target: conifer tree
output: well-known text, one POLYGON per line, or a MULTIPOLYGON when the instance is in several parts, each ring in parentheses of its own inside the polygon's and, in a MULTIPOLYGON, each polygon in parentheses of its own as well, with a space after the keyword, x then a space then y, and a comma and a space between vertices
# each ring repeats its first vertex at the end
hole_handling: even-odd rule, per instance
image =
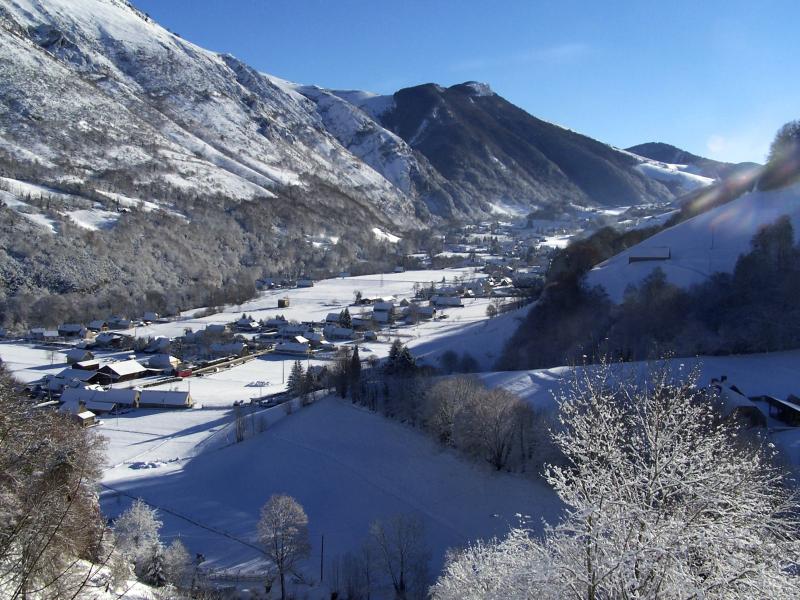
POLYGON ((304 380, 304 371, 300 360, 296 360, 293 365, 287 383, 287 391, 292 395, 300 395, 302 392, 304 380))

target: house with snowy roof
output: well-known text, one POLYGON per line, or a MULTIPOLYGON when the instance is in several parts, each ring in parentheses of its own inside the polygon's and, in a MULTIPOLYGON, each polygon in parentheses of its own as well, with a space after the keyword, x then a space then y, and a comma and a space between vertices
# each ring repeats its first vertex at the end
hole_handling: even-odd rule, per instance
POLYGON ((149 371, 140 363, 132 358, 128 360, 120 361, 109 363, 100 368, 98 372, 107 376, 113 383, 132 380, 146 376, 149 371))
POLYGON ((68 364, 72 364, 80 362, 87 361, 94 359, 94 354, 90 351, 84 348, 74 348, 69 350, 66 354, 66 361, 68 364))
POLYGON ((165 408, 169 409, 190 408, 195 404, 188 391, 144 389, 140 392, 139 399, 139 408, 165 408))

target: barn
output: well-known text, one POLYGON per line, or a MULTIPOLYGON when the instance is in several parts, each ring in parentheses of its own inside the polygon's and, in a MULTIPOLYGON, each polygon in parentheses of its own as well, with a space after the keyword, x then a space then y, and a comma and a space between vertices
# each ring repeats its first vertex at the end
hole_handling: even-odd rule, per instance
POLYGON ((145 389, 140 392, 139 397, 139 408, 164 408, 168 409, 187 408, 191 408, 194 403, 188 391, 157 390, 149 389, 145 389))
POLYGON ((145 367, 135 360, 131 359, 107 364, 100 368, 98 372, 104 374, 113 382, 119 382, 132 380, 146 376, 148 371, 145 367))

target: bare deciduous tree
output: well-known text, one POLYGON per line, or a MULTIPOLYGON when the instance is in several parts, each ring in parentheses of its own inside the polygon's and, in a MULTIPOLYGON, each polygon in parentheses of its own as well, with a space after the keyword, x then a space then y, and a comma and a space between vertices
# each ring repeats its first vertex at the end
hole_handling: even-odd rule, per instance
POLYGON ((424 579, 427 568, 428 554, 424 542, 424 527, 422 521, 415 515, 405 515, 401 514, 390 518, 385 521, 375 521, 370 528, 370 535, 380 562, 386 575, 390 580, 398 600, 407 599, 410 589, 417 591, 419 580, 424 579))

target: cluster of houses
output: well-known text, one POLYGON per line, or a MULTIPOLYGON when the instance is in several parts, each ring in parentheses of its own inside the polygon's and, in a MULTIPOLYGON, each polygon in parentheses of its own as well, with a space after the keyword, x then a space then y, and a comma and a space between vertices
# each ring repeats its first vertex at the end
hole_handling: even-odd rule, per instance
POLYGON ((155 322, 167 322, 154 312, 145 312, 141 318, 134 319, 118 316, 113 316, 106 319, 91 320, 88 324, 76 323, 64 323, 53 329, 41 327, 31 328, 27 334, 27 338, 32 341, 53 343, 80 340, 90 342, 102 347, 119 346, 122 342, 131 337, 118 332, 128 329, 149 324, 155 322))
POLYGON ((304 276, 298 278, 282 277, 263 277, 256 280, 256 288, 265 290, 301 288, 308 288, 313 287, 315 283, 314 279, 304 276))
POLYGON ((152 355, 146 365, 130 356, 123 359, 100 362, 89 349, 74 347, 66 352, 68 367, 55 374, 46 375, 43 379, 28 384, 28 389, 33 395, 46 399, 41 406, 59 405, 59 410, 74 415, 84 425, 95 424, 95 415, 133 408, 174 408, 191 407, 193 402, 188 392, 167 392, 160 390, 120 387, 114 385, 146 378, 158 377, 155 381, 175 375, 180 362, 176 357, 161 353, 152 355))
POLYGON ((191 408, 194 403, 188 391, 143 389, 130 388, 126 389, 108 389, 95 385, 91 385, 84 387, 67 388, 61 395, 59 410, 74 416, 83 426, 90 426, 96 424, 96 416, 137 408, 173 409, 191 408))

